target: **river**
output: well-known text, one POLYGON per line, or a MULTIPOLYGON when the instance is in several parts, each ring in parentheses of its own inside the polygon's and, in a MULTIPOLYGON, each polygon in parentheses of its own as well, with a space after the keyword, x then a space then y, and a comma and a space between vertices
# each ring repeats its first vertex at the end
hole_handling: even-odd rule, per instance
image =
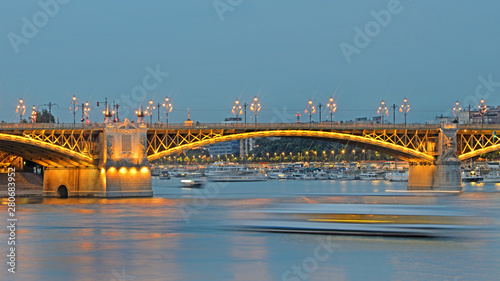
MULTIPOLYGON (((317 203, 348 198, 352 200, 375 200, 365 194, 382 195, 388 190, 403 190, 407 183, 392 183, 384 181, 282 181, 275 180, 262 182, 208 184, 202 189, 181 188, 179 178, 163 181, 153 179, 154 198, 98 199, 17 198, 17 261, 15 275, 6 271, 8 267, 4 261, 0 280, 202 280, 442 280, 499 280, 500 269, 500 184, 465 184, 461 195, 394 198, 400 203, 448 204, 475 209, 488 223, 488 228, 470 232, 467 237, 451 238, 408 238, 245 232, 225 227, 232 221, 240 219, 241 210, 254 210, 279 202, 317 203), (317 258, 317 251, 321 251, 321 259, 317 258)), ((7 231, 2 229, 1 249, 3 254, 7 252, 7 231)), ((6 200, 2 199, 0 210, 4 223, 7 218, 6 200)))

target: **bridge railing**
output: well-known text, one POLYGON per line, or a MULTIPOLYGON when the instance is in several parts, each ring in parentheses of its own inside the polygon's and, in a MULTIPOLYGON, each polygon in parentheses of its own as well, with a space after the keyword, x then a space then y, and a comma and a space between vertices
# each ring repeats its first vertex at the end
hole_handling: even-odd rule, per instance
POLYGON ((79 123, 75 124, 71 123, 0 123, 0 130, 41 130, 45 129, 50 130, 56 129, 67 130, 73 129, 80 130, 90 130, 104 128, 105 124, 101 123, 97 123, 83 124, 79 123))
MULTIPOLYGON (((150 129, 174 130, 189 129, 284 129, 313 129, 318 130, 341 129, 360 130, 364 129, 409 130, 421 130, 438 129, 442 126, 438 124, 383 124, 370 122, 348 123, 335 123, 324 122, 320 123, 246 123, 194 123, 190 125, 183 123, 155 123, 157 124, 143 123, 150 129)), ((0 130, 28 130, 33 129, 37 130, 48 129, 61 129, 68 130, 72 129, 81 130, 91 130, 104 128, 107 125, 103 123, 97 123, 83 124, 79 123, 75 124, 71 123, 0 123, 0 130)), ((458 127, 459 130, 496 130, 500 132, 500 124, 460 124, 458 127)))
POLYGON ((312 129, 319 130, 342 129, 357 129, 361 130, 366 129, 372 129, 403 130, 407 129, 408 130, 439 129, 441 125, 431 124, 405 124, 389 124, 367 123, 332 123, 325 122, 321 123, 246 123, 248 124, 241 123, 194 123, 191 125, 187 125, 183 123, 157 124, 147 124, 148 128, 153 129, 173 130, 190 129, 281 129, 285 130, 296 129, 312 129))

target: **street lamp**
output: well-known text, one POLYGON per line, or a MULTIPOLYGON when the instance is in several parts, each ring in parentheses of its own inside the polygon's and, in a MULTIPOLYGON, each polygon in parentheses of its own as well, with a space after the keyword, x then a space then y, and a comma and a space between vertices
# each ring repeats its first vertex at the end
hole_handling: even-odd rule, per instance
POLYGON ((328 100, 327 108, 329 109, 330 115, 331 123, 333 126, 333 114, 337 109, 336 103, 334 101, 333 97, 330 97, 329 102, 328 100))
POLYGON ((384 119, 385 115, 388 115, 388 109, 384 101, 385 100, 382 100, 380 106, 378 107, 377 114, 380 114, 381 118, 381 123, 384 124, 384 119))
POLYGON ((401 106, 399 110, 404 113, 405 121, 405 128, 406 126, 406 122, 407 112, 411 111, 410 110, 410 106, 406 98, 407 97, 405 97, 401 106))
POLYGON ((313 104, 312 100, 309 100, 308 104, 307 105, 307 110, 306 108, 305 113, 308 113, 310 118, 310 123, 312 123, 312 113, 313 115, 316 111, 316 109, 314 105, 313 104))
POLYGON ((259 102, 257 97, 254 97, 252 104, 250 106, 250 110, 254 112, 255 122, 256 125, 257 123, 257 114, 261 109, 261 104, 259 102))
POLYGON ((36 123, 37 114, 36 110, 36 106, 34 105, 32 109, 31 117, 30 118, 32 123, 36 123))
POLYGON ((171 102, 170 101, 169 97, 167 97, 166 96, 165 101, 162 106, 166 108, 166 125, 168 126, 169 121, 168 118, 169 113, 172 111, 173 107, 171 102))
POLYGON ((242 114, 243 113, 242 108, 238 99, 236 99, 235 103, 232 108, 232 113, 235 114, 236 118, 236 123, 238 123, 238 116, 242 114))
POLYGON ((146 108, 145 114, 150 116, 150 123, 152 126, 153 110, 154 108, 155 110, 155 107, 152 99, 150 99, 148 106, 146 108))
POLYGON ((22 123, 22 118, 26 111, 26 105, 25 107, 22 97, 19 101, 19 102, 16 109, 16 113, 19 113, 20 115, 20 123, 22 123))
POLYGON ((145 118, 146 112, 142 110, 142 105, 140 105, 139 108, 139 110, 135 112, 138 118, 138 123, 142 123, 144 116, 145 118))
POLYGON ((458 101, 456 101, 455 106, 453 108, 453 114, 456 118, 457 116, 457 123, 459 123, 459 113, 462 109, 458 101))
POLYGON ((89 116, 89 112, 91 108, 88 101, 84 103, 83 102, 81 106, 82 108, 82 116, 81 120, 82 124, 84 123, 88 123, 89 116))
POLYGON ((106 121, 110 120, 108 119, 112 117, 113 117, 113 116, 115 112, 114 110, 110 111, 109 108, 109 106, 106 102, 106 108, 103 112, 104 116, 106 117, 106 121))
POLYGON ((78 105, 77 100, 75 94, 72 98, 70 109, 70 111, 72 111, 74 119, 74 126, 76 123, 76 112, 78 109, 78 105))
POLYGON ((485 103, 484 99, 481 99, 479 106, 478 105, 479 111, 480 116, 481 114, 482 125, 484 125, 484 116, 486 112, 488 109, 487 105, 485 103))

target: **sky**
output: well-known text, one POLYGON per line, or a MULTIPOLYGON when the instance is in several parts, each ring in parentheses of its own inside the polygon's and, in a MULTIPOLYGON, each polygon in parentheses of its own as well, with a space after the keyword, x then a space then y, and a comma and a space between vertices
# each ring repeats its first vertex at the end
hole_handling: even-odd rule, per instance
MULTIPOLYGON (((399 107, 406 96, 410 105, 407 117, 409 123, 422 123, 442 114, 449 115, 455 102, 476 107, 481 97, 490 105, 500 105, 500 35, 499 1, 421 0, 355 1, 349 0, 323 1, 275 0, 192 0, 188 1, 152 0, 147 1, 47 0, 35 1, 5 0, 0 3, 0 121, 19 122, 19 115, 14 111, 21 97, 28 107, 25 118, 29 116, 33 105, 40 109, 50 102, 58 104, 51 111, 61 122, 72 123, 71 100, 74 94, 79 103, 87 101, 92 105, 90 121, 101 122, 104 99, 120 104, 120 119, 137 120, 134 111, 152 99, 156 105, 168 96, 174 106, 168 117, 170 122, 184 122, 189 107, 192 120, 202 122, 220 122, 231 116, 231 109, 236 99, 249 104, 256 95, 262 105, 258 117, 258 122, 296 122, 296 113, 300 112, 302 121, 309 120, 305 110, 310 98, 315 105, 327 104, 332 95, 337 105, 334 121, 376 116, 381 101, 399 107)), ((329 118, 328 108, 322 107, 323 120, 329 118)), ((396 122, 403 122, 403 114, 396 112, 396 122)), ((163 107, 160 113, 161 121, 165 122, 166 114, 163 107)), ((248 122, 254 122, 253 113, 248 110, 248 122)), ((312 116, 315 121, 319 119, 318 112, 312 116)), ((76 114, 77 122, 81 114, 80 109, 76 114)), ((158 120, 155 110, 152 120, 158 120)), ((391 110, 387 120, 393 120, 391 110)))

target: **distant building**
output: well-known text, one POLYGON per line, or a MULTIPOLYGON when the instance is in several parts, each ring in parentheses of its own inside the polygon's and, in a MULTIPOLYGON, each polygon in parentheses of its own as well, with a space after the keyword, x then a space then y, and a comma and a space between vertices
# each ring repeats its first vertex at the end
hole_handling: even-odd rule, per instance
MULTIPOLYGON (((244 139, 242 140, 237 140, 220 143, 209 145, 208 148, 209 154, 214 157, 225 155, 230 155, 235 154, 239 151, 240 155, 245 155, 249 153, 253 149, 255 145, 255 139, 244 139)), ((237 117, 228 117, 230 118, 225 118, 223 122, 220 123, 224 124, 241 123, 242 119, 241 117, 235 118, 237 117)))
POLYGON ((434 120, 432 120, 426 121, 426 124, 436 124, 453 123, 456 119, 456 117, 455 117, 440 115, 441 116, 436 116, 434 120))
POLYGON ((495 107, 488 107, 488 109, 482 117, 478 109, 470 109, 472 110, 465 109, 459 113, 459 124, 480 124, 484 122, 484 124, 500 124, 500 106, 495 107))

